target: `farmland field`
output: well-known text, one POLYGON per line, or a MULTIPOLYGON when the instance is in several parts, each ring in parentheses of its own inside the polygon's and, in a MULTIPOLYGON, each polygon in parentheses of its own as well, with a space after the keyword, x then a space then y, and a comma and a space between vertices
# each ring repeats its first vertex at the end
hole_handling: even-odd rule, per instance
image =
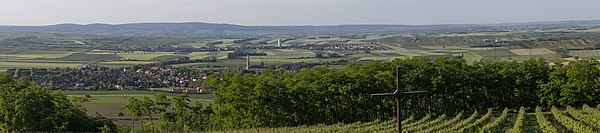
MULTIPOLYGON (((118 113, 122 113, 127 114, 124 107, 130 97, 138 98, 148 97, 153 98, 153 95, 157 92, 145 91, 123 90, 125 91, 62 91, 69 96, 84 96, 88 95, 92 98, 90 102, 84 105, 89 115, 94 115, 97 113, 110 118, 118 117, 118 113)), ((188 94, 188 95, 192 103, 199 102, 205 105, 212 103, 212 94, 188 94)), ((164 93, 169 99, 179 94, 168 93, 164 93)))
POLYGON ((4 60, 0 60, 0 69, 21 68, 47 68, 66 67, 75 68, 80 66, 86 63, 87 62, 77 61, 53 61, 33 60, 7 60, 9 61, 4 60))
MULTIPOLYGON (((523 108, 510 113, 508 109, 494 111, 490 109, 486 112, 482 112, 462 113, 454 115, 440 115, 436 116, 430 115, 420 117, 410 116, 402 121, 403 132, 421 132, 425 133, 436 132, 457 132, 461 133, 474 132, 521 132, 534 133, 547 132, 551 133, 560 132, 594 132, 599 129, 598 124, 585 124, 590 120, 598 118, 598 114, 592 114, 599 111, 597 108, 591 108, 584 105, 584 109, 576 109, 569 107, 565 110, 559 110, 553 107, 549 112, 543 112, 538 108, 534 110, 527 111, 523 108), (566 115, 578 116, 585 115, 580 117, 572 118, 566 115)), ((316 132, 320 133, 341 132, 358 132, 362 133, 381 132, 398 132, 397 127, 397 119, 392 118, 387 120, 381 120, 377 119, 372 121, 349 123, 327 124, 323 124, 307 126, 268 128, 260 128, 218 131, 208 131, 211 132, 233 132, 237 133, 248 132, 316 132)))
POLYGON ((574 51, 570 51, 570 53, 568 53, 572 56, 585 57, 600 57, 600 50, 578 50, 574 51))
MULTIPOLYGON (((121 43, 131 43, 136 46, 140 43, 154 43, 150 46, 169 44, 170 48, 198 48, 205 47, 222 48, 226 47, 235 48, 250 46, 258 48, 247 49, 243 50, 250 52, 264 52, 268 56, 253 56, 251 60, 252 65, 264 64, 265 66, 304 62, 333 61, 343 59, 353 61, 386 60, 392 60, 396 58, 401 58, 421 56, 439 56, 443 55, 462 56, 470 63, 484 60, 507 61, 522 61, 532 58, 543 58, 550 62, 561 61, 568 61, 570 58, 560 58, 557 53, 549 48, 559 47, 578 48, 587 47, 599 41, 595 39, 578 39, 536 42, 536 44, 545 47, 533 47, 531 57, 528 49, 523 48, 509 49, 517 46, 506 46, 493 48, 485 47, 474 48, 469 46, 478 45, 491 38, 495 38, 503 41, 528 40, 521 35, 539 35, 534 33, 520 32, 487 32, 483 33, 456 34, 452 33, 424 34, 390 34, 386 35, 366 34, 361 38, 352 39, 332 36, 328 38, 295 38, 284 42, 283 46, 293 48, 271 48, 277 44, 276 38, 262 38, 249 41, 249 44, 234 44, 235 39, 221 39, 157 38, 148 42, 148 38, 135 38, 130 42, 126 41, 121 43), (336 47, 343 47, 348 43, 353 43, 375 48, 367 52, 360 50, 334 49, 336 47), (338 58, 318 59, 314 58, 317 53, 335 53, 343 57, 338 58), (309 47, 318 47, 322 48, 328 46, 329 49, 314 49, 309 47), (262 49, 261 46, 269 46, 262 49), (368 44, 359 44, 364 42, 368 44)), ((245 65, 244 57, 229 59, 226 55, 234 51, 172 52, 154 52, 139 50, 128 51, 115 49, 89 48, 74 48, 4 47, 0 47, 0 71, 12 68, 26 68, 35 67, 44 68, 67 67, 79 67, 87 65, 100 65, 114 68, 153 63, 170 60, 177 60, 182 57, 193 59, 215 58, 218 62, 188 62, 180 64, 171 64, 176 67, 200 67, 204 68, 213 66, 224 67, 240 67, 245 65)), ((89 43, 85 35, 71 35, 67 36, 52 34, 24 33, 15 33, 13 37, 25 37, 29 36, 50 37, 58 39, 51 41, 64 42, 74 45, 80 45, 89 43)), ((568 56, 586 58, 600 57, 600 50, 570 50, 568 56)), ((577 35, 594 36, 598 28, 581 31, 576 31, 577 35)), ((548 32, 573 31, 569 29, 558 29, 554 30, 541 30, 536 32, 548 32)), ((141 44, 135 48, 142 48, 147 46, 141 44)), ((12 38, 7 36, 0 36, 6 38, 12 38)))
MULTIPOLYGON (((541 55, 550 54, 554 54, 555 52, 548 50, 550 49, 544 48, 534 48, 536 49, 531 49, 531 54, 534 55, 541 55)), ((514 49, 512 50, 511 51, 511 52, 517 55, 529 55, 530 53, 530 49, 514 49)))
POLYGON ((310 57, 314 57, 315 55, 315 53, 311 51, 307 50, 286 49, 274 49, 272 50, 266 50, 260 51, 267 53, 267 57, 261 57, 264 58, 293 58, 310 57))
POLYGON ((149 52, 135 51, 132 53, 118 53, 116 54, 126 60, 152 60, 152 59, 160 56, 169 55, 173 55, 173 52, 149 52))
POLYGON ((65 60, 82 61, 102 61, 117 60, 122 58, 117 55, 111 54, 97 54, 79 53, 75 53, 61 58, 61 60, 65 60))

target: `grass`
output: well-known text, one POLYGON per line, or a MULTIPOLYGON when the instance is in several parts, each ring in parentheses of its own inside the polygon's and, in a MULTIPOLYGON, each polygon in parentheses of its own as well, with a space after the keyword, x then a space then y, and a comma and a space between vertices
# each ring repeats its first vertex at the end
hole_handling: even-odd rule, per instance
POLYGON ((264 58, 293 58, 310 57, 314 57, 315 55, 315 53, 309 50, 295 49, 273 49, 271 50, 264 50, 260 51, 263 52, 267 53, 267 57, 261 57, 264 58))
MULTIPOLYGON (((153 95, 157 92, 145 91, 126 90, 122 91, 62 91, 69 96, 80 96, 91 95, 91 101, 83 106, 87 109, 86 110, 89 115, 96 115, 96 113, 100 114, 104 116, 112 118, 117 117, 120 112, 126 114, 125 107, 124 107, 128 99, 132 97, 140 99, 144 97, 148 97, 153 98, 153 95)), ((206 105, 212 103, 213 99, 212 94, 188 94, 192 104, 196 101, 206 105)), ((172 98, 178 94, 168 93, 164 93, 168 98, 172 98)))
POLYGON ((186 55, 189 57, 191 58, 189 59, 200 59, 204 58, 209 57, 211 56, 207 55, 211 52, 193 52, 186 55))
POLYGON ((572 56, 576 56, 585 58, 588 57, 600 57, 600 50, 577 50, 575 51, 571 51, 568 53, 572 56))
POLYGON ((185 57, 185 55, 181 54, 175 54, 171 55, 162 55, 151 59, 151 60, 156 61, 164 61, 173 60, 177 60, 182 57, 185 57))
POLYGON ((116 60, 121 59, 121 57, 117 55, 113 54, 97 54, 79 53, 75 53, 68 56, 60 58, 61 60, 65 60, 82 61, 105 61, 116 60))
POLYGON ((6 70, 4 69, 19 68, 54 68, 58 67, 63 68, 67 67, 74 68, 79 67, 87 62, 75 61, 54 61, 34 60, 8 60, 10 61, 1 60, 0 63, 0 69, 6 70))
POLYGON ((194 48, 206 47, 208 46, 204 43, 188 43, 184 44, 179 44, 182 46, 186 46, 194 48))
POLYGON ((18 57, 29 58, 33 59, 34 58, 60 58, 73 54, 73 52, 65 51, 52 51, 36 50, 32 50, 34 51, 22 52, 24 53, 15 54, 14 56, 18 57))
POLYGON ((439 37, 453 37, 458 36, 462 37, 477 36, 502 36, 514 34, 513 32, 482 32, 480 33, 476 33, 460 34, 439 34, 434 36, 439 37))
POLYGON ((94 64, 108 67, 126 67, 135 65, 146 64, 154 63, 156 62, 146 61, 109 61, 105 62, 98 62, 94 64))
POLYGON ((218 60, 218 62, 204 62, 190 63, 176 64, 171 66, 176 67, 206 67, 207 65, 210 67, 214 67, 218 66, 221 67, 225 66, 236 67, 240 67, 245 66, 245 59, 228 59, 226 60, 218 60))
MULTIPOLYGON (((397 45, 384 45, 384 46, 389 48, 392 50, 377 50, 371 51, 373 55, 380 57, 390 57, 390 53, 395 53, 404 56, 408 57, 421 56, 442 55, 448 55, 460 53, 464 53, 469 52, 468 48, 466 47, 459 47, 455 46, 451 47, 449 46, 445 48, 442 46, 401 46, 401 47, 397 45)), ((393 55, 392 57, 398 57, 397 55, 393 55)))
POLYGON ((126 59, 141 60, 146 61, 151 60, 160 56, 169 55, 173 55, 173 52, 148 52, 134 51, 134 53, 117 53, 118 56, 122 57, 122 59, 126 59))

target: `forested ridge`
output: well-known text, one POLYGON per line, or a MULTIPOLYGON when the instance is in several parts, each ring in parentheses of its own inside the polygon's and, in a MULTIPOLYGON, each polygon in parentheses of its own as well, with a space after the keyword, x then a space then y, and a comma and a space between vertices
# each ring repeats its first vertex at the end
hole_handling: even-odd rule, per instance
POLYGON ((584 104, 595 105, 599 103, 600 85, 598 80, 600 75, 599 62, 594 60, 583 60, 550 64, 541 59, 534 59, 522 62, 484 62, 469 64, 461 59, 440 58, 433 61, 422 58, 411 58, 409 59, 399 59, 389 62, 374 62, 360 65, 354 64, 341 69, 331 69, 324 67, 305 69, 299 72, 267 71, 257 74, 227 73, 213 75, 204 83, 204 87, 217 89, 211 117, 211 127, 220 128, 244 128, 268 126, 273 127, 346 122, 365 121, 381 118, 390 118, 395 116, 394 110, 395 102, 393 98, 383 99, 374 99, 369 96, 374 93, 391 92, 395 91, 395 67, 400 65, 402 72, 402 85, 409 91, 423 90, 428 91, 427 95, 405 99, 403 110, 406 116, 417 116, 451 114, 457 114, 462 111, 471 112, 475 111, 484 112, 490 108, 497 110, 507 108, 516 110, 522 106, 532 111, 537 106, 548 108, 552 106, 565 107, 569 105, 579 107, 584 104))

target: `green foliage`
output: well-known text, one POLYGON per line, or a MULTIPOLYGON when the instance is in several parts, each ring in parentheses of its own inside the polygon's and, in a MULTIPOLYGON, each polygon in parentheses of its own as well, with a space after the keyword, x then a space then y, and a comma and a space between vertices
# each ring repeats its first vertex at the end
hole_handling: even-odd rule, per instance
POLYGON ((594 116, 595 117, 600 117, 600 110, 591 107, 586 104, 585 103, 582 107, 582 110, 590 115, 594 116))
POLYGON ((550 75, 548 83, 542 84, 540 96, 544 96, 540 100, 547 105, 552 105, 565 106, 569 105, 580 106, 584 104, 598 104, 600 92, 600 80, 597 80, 600 76, 599 62, 594 60, 581 60, 569 62, 569 65, 558 65, 554 66, 554 70, 550 75))
MULTIPOLYGON (((421 133, 440 132, 487 132, 531 132, 540 131, 546 133, 559 133, 555 126, 561 126, 559 125, 554 125, 544 117, 544 112, 542 112, 541 108, 537 107, 535 112, 537 119, 538 126, 528 124, 527 119, 525 119, 525 108, 520 108, 515 124, 515 125, 508 125, 508 110, 503 110, 503 112, 498 114, 500 116, 494 120, 490 120, 492 111, 488 112, 489 115, 484 115, 485 119, 482 123, 474 124, 480 126, 474 126, 469 130, 451 131, 453 130, 436 130, 443 127, 450 126, 460 126, 461 124, 456 121, 466 121, 471 124, 477 115, 473 115, 466 119, 460 119, 461 114, 455 115, 457 116, 453 118, 440 123, 439 119, 445 119, 444 115, 430 121, 429 117, 418 121, 407 122, 403 123, 412 125, 403 128, 403 132, 417 132, 421 133), (481 124, 487 125, 480 129, 481 124), (506 130, 508 126, 512 127, 512 129, 506 130), (421 127, 424 130, 414 130, 421 127)), ((258 128, 242 129, 229 129, 225 132, 241 133, 242 132, 316 132, 320 133, 341 132, 357 132, 361 133, 380 132, 397 132, 397 119, 391 118, 393 119, 384 120, 376 119, 372 121, 364 122, 345 123, 327 124, 321 124, 305 126, 288 127, 266 128, 262 127, 258 128)), ((571 132, 588 132, 586 130, 576 129, 571 132)), ((216 130, 210 131, 207 132, 223 132, 223 130, 216 130)), ((564 132, 570 132, 565 130, 564 132)))
POLYGON ((86 101, 85 98, 78 98, 70 99, 64 94, 60 92, 54 92, 36 85, 23 78, 14 81, 11 76, 1 73, 0 74, 0 128, 3 132, 16 131, 24 132, 31 131, 50 131, 63 132, 67 131, 80 132, 98 132, 100 127, 104 127, 110 129, 116 129, 116 126, 108 119, 102 116, 88 117, 85 113, 81 104, 86 101))
POLYGON ((561 113, 556 107, 552 107, 551 110, 552 114, 557 121, 570 130, 575 132, 588 133, 594 133, 595 131, 590 127, 585 124, 573 119, 568 116, 561 113))
POLYGON ((426 116, 422 118, 415 122, 413 122, 409 124, 404 125, 403 123, 402 128, 410 128, 416 126, 420 125, 418 124, 426 123, 431 117, 431 115, 426 115, 426 116))
POLYGON ((464 133, 470 132, 474 132, 478 131, 480 127, 488 121, 492 116, 492 114, 493 110, 491 108, 487 110, 489 111, 479 119, 472 123, 458 130, 457 131, 457 132, 464 133))
POLYGON ((466 119, 461 121, 457 124, 451 127, 450 129, 444 130, 444 132, 450 132, 455 131, 464 127, 465 126, 466 126, 472 122, 477 118, 478 113, 476 110, 473 114, 466 119))
POLYGON ((574 108, 570 106, 567 106, 567 111, 573 118, 585 123, 588 125, 597 129, 598 128, 600 128, 600 118, 596 116, 589 114, 584 113, 581 111, 574 108))
POLYGON ((502 112, 502 114, 491 122, 482 127, 480 131, 481 133, 490 132, 500 132, 502 127, 499 126, 499 125, 507 120, 508 112, 508 108, 505 108, 502 112))
POLYGON ((422 131, 419 132, 435 132, 442 129, 447 128, 449 126, 456 124, 456 122, 458 122, 461 118, 463 113, 461 112, 452 119, 446 121, 441 124, 435 125, 430 125, 433 126, 422 131))
POLYGON ((572 85, 565 86, 564 83, 583 84, 592 87, 594 80, 570 71, 577 71, 581 69, 600 69, 587 67, 596 64, 575 65, 578 69, 574 70, 568 65, 560 65, 550 66, 541 59, 528 60, 521 63, 513 62, 482 62, 470 64, 461 59, 450 59, 441 57, 435 60, 420 58, 397 59, 390 62, 373 62, 359 65, 353 64, 341 69, 331 69, 324 67, 306 69, 296 72, 266 70, 258 74, 246 74, 234 72, 211 75, 208 81, 203 81, 203 88, 215 88, 214 98, 215 104, 214 109, 215 113, 213 126, 223 128, 247 128, 251 127, 300 125, 326 123, 351 122, 368 119, 378 118, 382 119, 394 116, 395 103, 393 99, 385 99, 373 100, 369 94, 395 91, 395 66, 401 67, 401 85, 408 91, 426 90, 428 95, 404 98, 402 111, 404 116, 423 116, 427 114, 437 115, 444 114, 456 114, 463 110, 478 110, 527 107, 533 108, 538 105, 556 105, 568 99, 576 99, 581 101, 567 102, 563 104, 592 103, 599 103, 593 97, 600 93, 572 85), (560 76, 564 69, 569 70, 573 75, 566 77, 560 76), (585 95, 590 98, 577 99, 577 96, 571 94, 585 95), (579 82, 584 79, 591 82, 579 82))
POLYGON ((539 129, 544 133, 558 133, 558 131, 549 120, 545 117, 543 112, 542 111, 540 107, 536 107, 535 111, 535 115, 537 119, 537 122, 539 126, 539 129))
POLYGON ((415 118, 414 116, 410 116, 409 118, 402 120, 401 124, 405 125, 406 124, 413 121, 415 118))
POLYGON ((520 133, 524 131, 522 131, 523 125, 523 123, 525 119, 525 114, 526 112, 524 107, 521 107, 519 110, 518 115, 516 119, 515 123, 511 131, 511 132, 516 133, 520 133))
POLYGON ((443 115, 437 118, 436 119, 426 123, 422 124, 420 124, 416 126, 403 130, 403 132, 413 132, 423 130, 433 126, 441 123, 446 119, 446 115, 444 113, 443 115))
MULTIPOLYGON (((127 112, 136 119, 132 119, 132 127, 133 127, 135 120, 140 118, 147 117, 150 121, 143 124, 141 131, 148 132, 177 132, 200 131, 207 130, 210 125, 209 121, 212 114, 212 107, 210 106, 205 107, 201 103, 196 101, 194 104, 190 104, 190 100, 188 95, 184 93, 176 96, 170 99, 162 93, 156 93, 153 100, 148 97, 144 97, 140 100, 134 97, 130 98, 126 106, 127 112), (155 121, 153 120, 157 115, 159 116, 159 120, 155 121)), ((139 119, 143 122, 144 119, 139 119)))
POLYGON ((104 127, 99 127, 99 130, 103 133, 110 133, 112 131, 110 127, 107 125, 102 126, 104 127))

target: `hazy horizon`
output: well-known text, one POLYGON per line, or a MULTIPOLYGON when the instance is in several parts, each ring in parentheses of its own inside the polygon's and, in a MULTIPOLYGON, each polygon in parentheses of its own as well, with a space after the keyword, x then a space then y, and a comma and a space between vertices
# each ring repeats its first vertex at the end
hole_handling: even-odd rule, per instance
POLYGON ((465 0, 445 1, 423 0, 374 0, 370 1, 356 0, 220 0, 172 0, 168 1, 152 0, 62 0, 43 1, 25 0, 6 0, 0 7, 0 25, 17 26, 33 26, 63 24, 91 24, 95 23, 112 24, 141 23, 158 23, 162 22, 175 23, 190 22, 221 23, 254 26, 322 25, 373 24, 414 25, 449 24, 485 24, 531 22, 584 20, 600 20, 600 7, 600 1, 584 0, 561 1, 557 0, 530 0, 526 1, 512 0, 465 0))

